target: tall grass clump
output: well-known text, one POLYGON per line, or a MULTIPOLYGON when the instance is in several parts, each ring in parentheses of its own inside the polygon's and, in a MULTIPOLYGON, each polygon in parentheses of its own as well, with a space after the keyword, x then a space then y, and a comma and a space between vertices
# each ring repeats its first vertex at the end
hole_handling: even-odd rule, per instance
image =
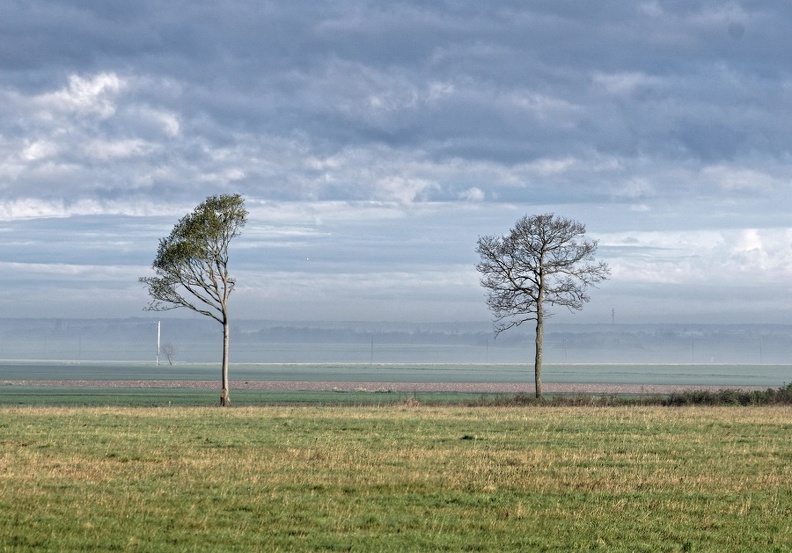
POLYGON ((548 406, 608 407, 627 406, 759 406, 792 405, 792 383, 776 389, 770 388, 766 390, 747 390, 732 389, 710 390, 694 389, 666 394, 614 394, 596 395, 580 393, 574 394, 558 394, 550 395, 545 399, 539 399, 526 394, 505 394, 482 396, 466 403, 470 406, 511 407, 548 406))
POLYGON ((678 406, 683 405, 725 405, 792 405, 792 383, 776 389, 770 388, 764 391, 758 390, 746 391, 742 390, 726 389, 714 391, 708 390, 693 390, 673 393, 662 403, 666 405, 678 406))

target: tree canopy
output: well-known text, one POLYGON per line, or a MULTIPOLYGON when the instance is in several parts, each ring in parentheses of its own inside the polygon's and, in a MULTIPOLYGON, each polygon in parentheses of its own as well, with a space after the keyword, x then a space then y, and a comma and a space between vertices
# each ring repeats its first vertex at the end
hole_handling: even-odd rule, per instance
POLYGON ((139 278, 147 286, 152 299, 147 309, 157 311, 181 308, 187 308, 223 323, 227 315, 226 304, 235 284, 235 279, 230 276, 228 268, 229 258, 228 248, 231 239, 239 235, 246 222, 248 212, 244 208, 244 200, 239 194, 210 196, 175 225, 169 236, 160 240, 157 254, 152 266, 157 276, 139 278))

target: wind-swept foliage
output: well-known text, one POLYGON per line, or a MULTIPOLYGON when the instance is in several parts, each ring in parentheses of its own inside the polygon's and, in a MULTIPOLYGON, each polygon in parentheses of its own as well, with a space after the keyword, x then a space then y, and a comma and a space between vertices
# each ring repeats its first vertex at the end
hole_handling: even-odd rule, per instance
POLYGON ((478 239, 477 250, 481 260, 476 269, 482 274, 481 285, 488 291, 487 303, 495 318, 494 325, 496 334, 528 321, 536 321, 536 351, 535 372, 537 397, 541 397, 541 372, 544 316, 548 315, 546 306, 563 306, 573 311, 581 309, 589 299, 587 289, 609 276, 609 267, 603 262, 595 263, 594 258, 598 242, 584 239, 586 228, 579 222, 549 214, 520 218, 510 233, 504 236, 483 236, 478 239))
POLYGON ((186 308, 214 319, 224 326, 221 405, 231 404, 228 392, 228 352, 229 334, 228 301, 236 283, 229 273, 229 242, 239 234, 246 221, 248 212, 244 209, 244 200, 240 194, 211 196, 178 222, 174 227, 169 236, 160 240, 157 254, 152 266, 157 276, 152 277, 140 277, 140 282, 146 285, 152 300, 147 309, 155 311, 186 308))
POLYGON ((177 223, 168 237, 161 239, 155 260, 152 267, 157 273, 157 277, 141 277, 140 281, 148 286, 152 299, 148 310, 160 311, 184 307, 213 318, 219 322, 224 323, 224 307, 236 282, 228 273, 228 247, 231 239, 239 235, 246 222, 247 212, 244 208, 244 200, 239 194, 210 197, 177 223))

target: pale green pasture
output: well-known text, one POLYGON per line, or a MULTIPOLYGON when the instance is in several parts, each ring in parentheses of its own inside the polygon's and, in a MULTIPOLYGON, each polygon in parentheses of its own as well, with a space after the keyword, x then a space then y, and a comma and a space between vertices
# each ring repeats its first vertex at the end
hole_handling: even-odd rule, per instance
MULTIPOLYGON (((231 365, 230 374, 232 382, 272 380, 371 382, 390 382, 529 383, 533 381, 533 366, 528 362, 522 364, 436 363, 240 363, 231 365)), ((780 387, 792 380, 792 365, 660 364, 546 364, 543 373, 544 383, 586 383, 650 385, 661 384, 696 386, 741 386, 780 387)), ((163 364, 158 367, 153 363, 107 362, 55 362, 3 361, 0 365, 0 384, 4 380, 79 380, 83 379, 160 380, 219 380, 220 364, 163 364)))

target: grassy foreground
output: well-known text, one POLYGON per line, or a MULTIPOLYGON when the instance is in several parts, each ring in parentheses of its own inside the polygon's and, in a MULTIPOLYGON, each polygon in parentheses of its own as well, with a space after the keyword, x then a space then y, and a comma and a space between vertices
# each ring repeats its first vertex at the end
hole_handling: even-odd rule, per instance
POLYGON ((792 547, 792 417, 791 407, 585 407, 475 408, 393 405, 380 407, 137 408, 0 408, 0 551, 316 551, 789 551, 792 547))

